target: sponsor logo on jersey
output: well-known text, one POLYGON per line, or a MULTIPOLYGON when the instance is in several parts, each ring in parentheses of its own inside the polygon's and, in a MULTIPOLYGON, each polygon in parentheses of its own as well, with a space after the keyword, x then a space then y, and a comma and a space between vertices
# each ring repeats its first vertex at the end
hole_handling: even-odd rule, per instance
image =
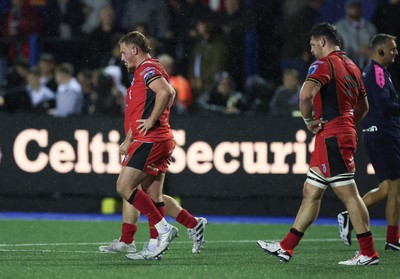
POLYGON ((314 74, 318 67, 318 65, 314 64, 309 68, 308 75, 314 74))
POLYGON ((142 75, 146 72, 152 70, 156 69, 155 68, 154 66, 149 66, 151 67, 147 67, 139 73, 141 74, 139 75, 142 75))
POLYGON ((151 71, 150 71, 144 75, 144 82, 147 83, 149 79, 155 75, 155 71, 153 70, 151 71))

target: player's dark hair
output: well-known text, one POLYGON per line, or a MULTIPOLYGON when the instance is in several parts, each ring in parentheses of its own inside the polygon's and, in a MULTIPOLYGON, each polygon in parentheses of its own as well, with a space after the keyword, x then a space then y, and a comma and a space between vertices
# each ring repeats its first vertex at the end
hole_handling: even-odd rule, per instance
POLYGON ((376 34, 371 40, 370 44, 370 48, 374 51, 379 47, 385 45, 387 40, 396 40, 396 37, 394 36, 382 33, 378 33, 380 34, 376 34))
POLYGON ((150 49, 150 44, 147 38, 141 33, 137 31, 132 31, 122 37, 118 42, 119 45, 123 43, 128 44, 134 44, 138 46, 142 51, 146 53, 150 53, 151 47, 150 49))
POLYGON ((310 37, 319 38, 323 36, 324 37, 331 42, 337 46, 341 46, 341 41, 339 33, 337 31, 334 26, 328 23, 324 22, 313 26, 310 32, 310 37))

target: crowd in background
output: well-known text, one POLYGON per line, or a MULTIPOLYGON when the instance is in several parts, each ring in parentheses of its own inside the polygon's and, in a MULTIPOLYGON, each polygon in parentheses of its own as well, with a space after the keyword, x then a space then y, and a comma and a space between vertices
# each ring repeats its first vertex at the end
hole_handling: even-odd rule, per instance
MULTIPOLYGON (((308 32, 315 23, 326 21, 334 23, 342 38, 342 47, 361 69, 367 64, 371 56, 368 42, 377 33, 386 33, 399 37, 400 25, 396 22, 400 16, 400 0, 288 0, 282 1, 262 0, 51 0, 2 0, 0 8, 1 17, 0 62, 0 111, 48 114, 61 117, 84 114, 95 115, 122 115, 124 111, 124 95, 132 77, 121 62, 118 41, 124 33, 137 30, 146 35, 152 44, 151 55, 160 61, 171 77, 171 84, 178 90, 172 113, 255 114, 263 113, 281 117, 298 116, 298 95, 301 84, 313 59, 310 53, 308 32)), ((390 69, 395 86, 399 85, 400 63, 396 62, 390 69)))

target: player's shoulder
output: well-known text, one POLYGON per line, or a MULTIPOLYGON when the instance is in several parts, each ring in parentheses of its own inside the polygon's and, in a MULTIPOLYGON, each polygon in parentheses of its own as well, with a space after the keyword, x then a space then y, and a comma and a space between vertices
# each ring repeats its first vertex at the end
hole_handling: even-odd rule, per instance
POLYGON ((308 71, 308 75, 311 75, 315 73, 318 69, 322 68, 326 65, 327 61, 325 58, 323 58, 318 60, 317 60, 313 62, 310 66, 308 71))

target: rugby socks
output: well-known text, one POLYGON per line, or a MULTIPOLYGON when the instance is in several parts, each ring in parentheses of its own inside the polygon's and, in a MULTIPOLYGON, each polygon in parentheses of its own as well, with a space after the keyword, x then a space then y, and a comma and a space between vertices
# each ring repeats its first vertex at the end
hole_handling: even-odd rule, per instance
MULTIPOLYGON (((165 203, 163 202, 154 202, 154 204, 159 212, 164 217, 166 216, 166 212, 165 203)), ((152 227, 149 223, 150 229, 150 239, 156 239, 158 237, 158 233, 154 225, 152 227)))
POLYGON ((130 203, 138 210, 148 218, 150 226, 155 226, 153 225, 160 223, 163 219, 165 223, 166 223, 165 219, 163 217, 157 209, 150 197, 143 191, 139 189, 136 188, 133 192, 131 196, 128 200, 129 204, 130 203))
POLYGON ((377 253, 374 246, 374 242, 373 237, 371 231, 369 231, 361 234, 357 234, 357 238, 360 248, 360 252, 362 255, 370 257, 377 256, 377 253))
POLYGON ((304 234, 304 233, 298 231, 293 227, 292 227, 287 235, 280 243, 281 248, 287 252, 292 256, 294 250, 297 246, 304 234))
POLYGON ((182 209, 179 213, 176 218, 176 221, 184 226, 189 229, 190 229, 194 228, 197 224, 197 220, 187 211, 188 210, 182 209))
POLYGON ((135 224, 123 223, 122 226, 121 236, 120 241, 125 243, 128 244, 132 243, 134 240, 134 235, 137 230, 137 225, 135 224))
POLYGON ((387 228, 386 237, 386 242, 395 244, 399 243, 399 227, 398 225, 394 226, 389 226, 388 224, 387 228))

